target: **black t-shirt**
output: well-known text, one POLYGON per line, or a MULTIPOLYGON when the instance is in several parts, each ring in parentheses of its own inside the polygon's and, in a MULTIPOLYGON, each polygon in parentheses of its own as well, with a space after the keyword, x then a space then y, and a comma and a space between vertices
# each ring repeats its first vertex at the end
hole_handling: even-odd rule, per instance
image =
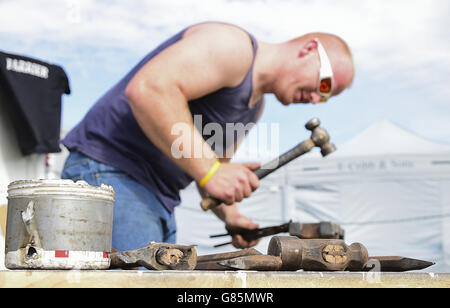
POLYGON ((0 52, 0 90, 5 98, 1 103, 1 109, 6 109, 13 123, 21 151, 23 155, 35 153, 52 153, 61 151, 60 146, 61 100, 62 93, 70 94, 70 90, 68 78, 63 69, 59 66, 46 63, 32 58, 0 52))

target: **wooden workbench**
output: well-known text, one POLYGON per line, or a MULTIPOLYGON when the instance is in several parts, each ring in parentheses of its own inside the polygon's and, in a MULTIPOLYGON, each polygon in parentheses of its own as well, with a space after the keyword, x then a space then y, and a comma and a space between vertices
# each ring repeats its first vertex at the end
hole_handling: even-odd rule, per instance
POLYGON ((450 273, 442 274, 437 274, 421 272, 409 273, 359 273, 337 272, 332 273, 310 272, 252 272, 246 271, 232 272, 192 271, 122 271, 118 270, 102 271, 65 271, 17 270, 15 271, 0 271, 0 288, 41 287, 45 288, 58 287, 66 287, 70 288, 83 287, 91 288, 95 287, 118 288, 140 287, 155 288, 298 288, 320 287, 324 288, 343 287, 349 288, 354 287, 361 288, 408 287, 450 288, 450 273))

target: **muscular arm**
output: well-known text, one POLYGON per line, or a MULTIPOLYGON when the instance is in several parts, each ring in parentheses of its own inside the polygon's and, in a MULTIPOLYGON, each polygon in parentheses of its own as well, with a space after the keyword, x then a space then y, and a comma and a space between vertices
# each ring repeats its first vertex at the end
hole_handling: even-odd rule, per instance
MULTIPOLYGON (((224 87, 233 86, 245 74, 246 60, 238 60, 238 57, 233 57, 233 45, 224 42, 227 36, 236 36, 235 30, 213 25, 203 25, 187 30, 184 38, 160 53, 142 68, 131 81, 126 90, 126 95, 130 102, 131 108, 136 119, 146 135, 165 155, 172 158, 171 147, 177 136, 171 133, 173 126, 178 123, 186 123, 191 131, 191 149, 201 149, 201 158, 197 159, 188 158, 172 159, 178 166, 198 181, 205 175, 215 160, 216 156, 210 147, 206 145, 200 134, 194 127, 191 114, 188 107, 187 101, 200 97, 224 87)), ((184 153, 189 157, 189 153, 184 153)), ((185 149, 190 148, 186 145, 185 149)))
MULTIPOLYGON (((249 69, 252 59, 252 49, 250 40, 247 34, 239 29, 228 25, 214 24, 201 24, 187 30, 183 39, 167 48, 146 64, 135 76, 130 82, 126 90, 126 95, 135 118, 145 134, 156 146, 178 166, 198 182, 205 176, 217 159, 216 155, 203 139, 200 133, 195 129, 190 111, 188 107, 188 101, 201 97, 225 87, 234 87, 242 81, 249 69), (181 123, 191 131, 187 139, 182 145, 184 156, 176 158, 172 155, 171 150, 173 144, 179 136, 171 134, 174 126, 181 123), (201 154, 199 158, 194 157, 194 150, 201 154)), ((205 187, 211 195, 218 197, 230 204, 243 198, 251 181, 255 187, 255 180, 246 167, 229 165, 220 167, 215 177, 205 187)))

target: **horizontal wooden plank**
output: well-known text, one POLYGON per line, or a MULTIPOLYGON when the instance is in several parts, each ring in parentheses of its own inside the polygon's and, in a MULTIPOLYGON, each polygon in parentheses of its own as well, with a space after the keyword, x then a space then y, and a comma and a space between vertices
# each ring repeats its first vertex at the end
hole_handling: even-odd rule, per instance
POLYGON ((77 271, 73 270, 65 271, 16 270, 14 271, 0 271, 0 288, 10 287, 17 288, 27 287, 31 288, 36 287, 42 288, 63 287, 71 288, 84 287, 93 288, 97 287, 118 288, 140 287, 151 288, 266 288, 314 288, 318 287, 327 288, 355 287, 360 288, 407 287, 450 288, 450 274, 418 273, 359 273, 337 272, 333 273, 309 272, 247 272, 243 271, 235 272, 189 271, 124 271, 120 270, 98 271, 77 271))

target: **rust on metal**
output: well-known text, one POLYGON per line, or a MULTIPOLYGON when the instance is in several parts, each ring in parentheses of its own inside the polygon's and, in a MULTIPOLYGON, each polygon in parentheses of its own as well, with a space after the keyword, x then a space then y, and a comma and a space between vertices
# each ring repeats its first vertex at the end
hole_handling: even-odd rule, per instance
POLYGON ((282 269, 282 261, 280 257, 273 256, 267 255, 256 255, 252 256, 245 256, 232 259, 228 260, 220 261, 219 264, 227 268, 238 270, 244 270, 267 271, 276 271, 282 269))
POLYGON ((267 255, 248 255, 225 259, 218 264, 228 269, 243 270, 274 271, 295 271, 299 270, 310 271, 369 271, 392 272, 400 272, 424 269, 434 264, 431 262, 403 257, 392 256, 374 257, 369 258, 367 250, 361 243, 354 243, 348 246, 343 240, 327 239, 301 239, 294 237, 290 237, 274 236, 270 242, 267 255))
MULTIPOLYGON (((358 270, 358 268, 353 268, 352 271, 368 271, 391 272, 401 272, 417 270, 421 270, 435 264, 431 262, 403 257, 389 256, 383 257, 371 257, 368 262, 362 270, 358 270)), ((286 263, 283 268, 283 264, 281 257, 277 257, 268 255, 263 255, 259 256, 246 256, 220 261, 219 262, 220 266, 228 270, 244 270, 267 271, 276 271, 285 270, 286 263)), ((347 256, 342 255, 342 251, 339 247, 336 251, 337 246, 330 248, 326 253, 324 258, 329 260, 327 262, 331 264, 345 264, 347 256), (335 259, 330 259, 329 256, 335 256, 335 259)), ((307 266, 301 266, 296 270, 301 269, 307 271, 312 271, 312 269, 307 266)), ((291 270, 295 270, 294 266, 291 270)), ((346 269, 350 271, 352 269, 346 269)))
POLYGON ((197 257, 197 264, 194 270, 225 270, 228 268, 218 263, 221 261, 228 260, 235 258, 247 256, 257 256, 263 254, 257 250, 253 248, 249 249, 245 249, 237 251, 224 253, 215 254, 200 256, 197 257))
POLYGON ((157 253, 156 255, 156 259, 159 264, 164 265, 171 266, 175 266, 180 263, 180 262, 184 256, 184 254, 181 250, 177 249, 163 249, 159 248, 157 253))
POLYGON ((344 246, 340 245, 327 245, 322 251, 322 256, 325 261, 332 264, 342 264, 347 262, 348 258, 344 249, 344 246))
POLYGON ((244 249, 232 252, 221 253, 215 254, 206 255, 197 257, 197 263, 199 263, 209 261, 219 261, 243 256, 256 255, 261 255, 262 253, 257 250, 253 248, 248 248, 250 249, 244 249))
POLYGON ((433 262, 405 257, 397 256, 370 256, 369 260, 364 269, 364 271, 369 271, 392 272, 402 272, 418 270, 422 270, 434 265, 436 264, 433 262))
POLYGON ((354 243, 349 246, 343 240, 317 239, 301 239, 294 237, 288 237, 274 236, 269 244, 268 255, 280 256, 282 261, 282 266, 281 270, 297 270, 302 269, 306 271, 344 271, 346 270, 361 271, 364 267, 368 260, 368 253, 366 248, 360 243, 354 243))
POLYGON ((344 239, 345 235, 345 231, 340 226, 340 225, 329 222, 321 222, 319 223, 291 223, 289 229, 289 235, 299 237, 297 238, 306 239, 344 239))
POLYGON ((140 266, 152 270, 193 270, 197 264, 197 254, 194 246, 190 246, 162 243, 155 243, 153 242, 148 245, 132 250, 122 252, 120 251, 114 251, 110 254, 111 262, 110 268, 132 269, 140 266))

